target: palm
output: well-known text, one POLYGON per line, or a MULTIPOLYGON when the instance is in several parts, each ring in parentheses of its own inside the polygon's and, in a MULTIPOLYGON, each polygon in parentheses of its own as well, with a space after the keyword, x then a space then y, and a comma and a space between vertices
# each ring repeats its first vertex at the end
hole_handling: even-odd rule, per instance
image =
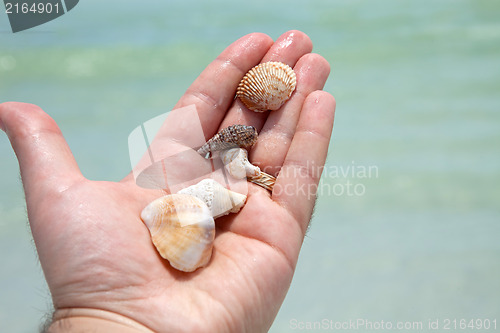
POLYGON ((156 251, 150 240, 149 232, 140 219, 140 212, 150 201, 160 196, 162 192, 138 187, 131 175, 118 183, 88 181, 82 177, 55 124, 40 110, 18 105, 0 106, 0 124, 4 124, 19 158, 27 198, 30 223, 41 261, 53 298, 55 309, 94 308, 121 314, 157 331, 261 331, 269 327, 283 300, 291 280, 300 247, 314 204, 314 196, 297 192, 297 185, 317 184, 317 176, 307 170, 310 166, 304 163, 309 160, 319 166, 324 163, 333 117, 334 102, 330 95, 313 92, 322 88, 328 74, 328 64, 318 56, 310 54, 310 40, 300 32, 290 32, 272 45, 268 37, 254 34, 237 41, 206 69, 176 106, 196 105, 204 132, 214 134, 219 128, 236 123, 251 124, 258 128, 261 135, 250 156, 253 163, 270 168, 276 173, 282 167, 273 194, 251 183, 246 204, 240 212, 218 219, 213 256, 208 266, 191 273, 176 272, 156 251), (298 82, 297 91, 285 107, 269 116, 250 112, 231 100, 239 77, 262 59, 279 60, 295 66, 298 82), (15 128, 29 112, 33 120, 32 128, 45 137, 47 144, 38 147, 43 150, 32 154, 30 135, 15 128), (277 136, 282 144, 269 151, 268 146, 275 145, 277 136), (56 158, 39 157, 48 151, 56 158))
POLYGON ((292 230, 283 230, 284 233, 299 235, 298 224, 259 190, 250 195, 249 201, 241 212, 233 217, 219 219, 213 257, 208 267, 192 273, 183 273, 171 268, 168 263, 159 256, 149 239, 149 233, 139 218, 140 209, 148 203, 143 192, 133 184, 83 181, 66 191, 63 197, 55 202, 46 202, 50 208, 47 213, 58 230, 50 231, 64 236, 63 240, 52 246, 45 247, 50 264, 45 263, 44 269, 50 282, 56 308, 83 307, 94 307, 125 314, 141 308, 155 308, 155 311, 142 311, 140 320, 152 327, 167 327, 174 322, 189 331, 203 320, 203 327, 231 328, 246 326, 256 322, 269 322, 279 306, 270 311, 268 303, 279 304, 283 298, 293 273, 292 261, 268 243, 269 236, 262 232, 270 222, 274 230, 287 227, 279 221, 286 222, 292 230), (198 305, 196 309, 200 314, 198 323, 191 317, 188 322, 181 323, 179 318, 187 318, 186 314, 193 312, 193 304, 198 305), (255 210, 268 211, 264 220, 255 219, 255 210), (130 300, 121 303, 125 293, 130 300), (221 315, 212 316, 215 307, 221 315), (66 220, 68 211, 72 212, 70 221, 66 220), (175 309, 170 309, 175 299, 175 309), (276 221, 268 221, 270 215, 276 221))

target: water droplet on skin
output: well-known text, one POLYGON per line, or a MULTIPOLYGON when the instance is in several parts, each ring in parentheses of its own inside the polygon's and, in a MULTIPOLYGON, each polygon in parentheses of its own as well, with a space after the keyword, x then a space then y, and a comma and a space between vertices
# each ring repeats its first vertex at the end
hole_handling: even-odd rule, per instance
POLYGON ((279 43, 279 47, 282 48, 286 48, 290 46, 293 42, 294 36, 295 38, 295 33, 290 33, 284 40, 279 43))
POLYGON ((289 141, 289 140, 288 136, 284 133, 280 132, 276 133, 271 133, 270 133, 265 134, 260 144, 262 144, 266 153, 273 154, 276 152, 279 147, 283 147, 288 145, 289 141))

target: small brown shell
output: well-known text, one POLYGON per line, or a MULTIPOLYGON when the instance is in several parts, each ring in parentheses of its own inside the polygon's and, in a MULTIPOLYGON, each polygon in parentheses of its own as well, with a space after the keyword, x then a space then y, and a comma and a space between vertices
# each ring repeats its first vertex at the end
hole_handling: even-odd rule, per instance
POLYGON ((275 177, 262 171, 257 176, 247 177, 247 179, 251 182, 256 184, 272 192, 276 181, 275 177))
POLYGON ((239 125, 232 125, 220 131, 204 144, 197 152, 205 158, 209 152, 211 153, 237 147, 249 148, 257 141, 258 133, 254 126, 239 125))
POLYGON ((291 67, 281 62, 267 62, 256 66, 249 71, 243 78, 238 87, 236 95, 249 109, 258 112, 263 112, 267 110, 277 110, 288 100, 295 89, 296 85, 296 75, 291 67))

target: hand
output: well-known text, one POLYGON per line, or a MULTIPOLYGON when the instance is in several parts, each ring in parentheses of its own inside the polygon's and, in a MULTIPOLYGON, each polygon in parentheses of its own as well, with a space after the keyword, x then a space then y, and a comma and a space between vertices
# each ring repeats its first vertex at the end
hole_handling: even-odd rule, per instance
POLYGON ((329 65, 321 56, 310 53, 313 45, 306 35, 295 30, 282 35, 275 43, 264 34, 250 34, 236 41, 205 69, 177 104, 176 108, 195 104, 205 133, 215 134, 219 129, 236 123, 256 126, 260 138, 250 153, 250 161, 278 177, 272 194, 250 182, 247 203, 241 211, 216 221, 217 228, 213 256, 208 266, 189 274, 172 269, 167 261, 161 258, 152 244, 148 230, 140 218, 140 212, 149 202, 160 196, 159 192, 138 187, 130 175, 120 182, 90 181, 83 177, 68 146, 55 122, 39 108, 33 105, 18 103, 0 103, 0 126, 8 135, 19 161, 26 198, 30 224, 42 267, 52 295, 55 312, 50 331, 71 331, 71 327, 93 327, 97 331, 119 325, 121 332, 137 330, 165 332, 262 332, 269 329, 288 290, 315 201, 314 190, 326 157, 333 124, 335 101, 331 95, 321 91, 329 73, 329 65), (264 61, 281 61, 293 67, 297 75, 297 88, 292 97, 280 110, 267 113, 255 113, 244 108, 234 96, 237 83, 252 66, 264 61))

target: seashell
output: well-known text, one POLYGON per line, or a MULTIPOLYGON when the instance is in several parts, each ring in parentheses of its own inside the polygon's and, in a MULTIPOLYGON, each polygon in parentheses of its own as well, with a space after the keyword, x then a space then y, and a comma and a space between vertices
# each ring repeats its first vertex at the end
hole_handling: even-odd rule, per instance
POLYGON ((281 62, 266 62, 254 67, 244 76, 237 89, 236 95, 245 105, 248 109, 258 112, 263 112, 267 110, 277 110, 288 100, 295 89, 296 85, 296 75, 291 67, 281 62))
POLYGON ((221 130, 196 151, 202 156, 207 157, 208 153, 214 153, 214 152, 237 147, 251 147, 257 140, 258 135, 255 127, 243 125, 233 125, 221 130))
POLYGON ((170 194, 155 200, 143 209, 141 214, 141 218, 149 229, 153 243, 162 257, 168 260, 173 268, 186 272, 190 272, 207 265, 211 257, 215 232, 215 225, 214 220, 208 207, 203 201, 196 197, 184 194, 170 194))
POLYGON ((232 176, 237 179, 242 179, 248 177, 257 177, 261 172, 260 168, 251 164, 248 160, 248 154, 246 150, 242 148, 233 148, 221 152, 220 156, 227 172, 232 176))
POLYGON ((180 194, 186 194, 194 196, 202 200, 208 207, 211 212, 211 215, 215 218, 226 215, 230 213, 237 213, 245 203, 247 196, 227 189, 213 179, 205 179, 196 184, 183 189, 178 192, 180 194))
POLYGON ((232 149, 226 150, 220 153, 220 156, 227 172, 235 178, 240 179, 246 178, 250 181, 272 192, 276 179, 275 177, 260 170, 260 168, 252 164, 248 160, 248 154, 246 150, 241 148, 234 148, 232 149))
POLYGON ((247 177, 247 179, 251 182, 256 184, 272 192, 276 181, 275 177, 262 171, 261 171, 259 175, 254 177, 247 177))

